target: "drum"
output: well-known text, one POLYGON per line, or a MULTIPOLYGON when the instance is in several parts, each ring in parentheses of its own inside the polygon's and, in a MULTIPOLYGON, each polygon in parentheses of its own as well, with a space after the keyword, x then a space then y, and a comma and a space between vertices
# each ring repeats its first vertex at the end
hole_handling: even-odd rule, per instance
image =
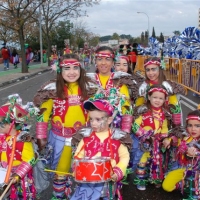
POLYGON ((110 158, 104 157, 98 157, 100 158, 88 159, 90 158, 76 159, 74 160, 75 166, 75 174, 74 172, 76 182, 85 183, 98 183, 110 181, 111 177, 112 167, 111 168, 110 158))
POLYGON ((4 183, 7 171, 7 169, 3 168, 0 167, 0 187, 2 187, 6 184, 4 183))

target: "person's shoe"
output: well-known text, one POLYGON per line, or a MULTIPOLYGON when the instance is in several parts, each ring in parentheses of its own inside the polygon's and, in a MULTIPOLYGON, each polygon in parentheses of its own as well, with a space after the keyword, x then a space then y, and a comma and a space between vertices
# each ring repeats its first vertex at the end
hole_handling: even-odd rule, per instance
POLYGON ((156 189, 157 188, 160 188, 161 186, 161 184, 155 184, 156 189))
POLYGON ((137 189, 142 191, 146 190, 146 186, 144 185, 137 185, 137 189))
POLYGON ((6 70, 9 70, 9 68, 6 68, 6 70))
POLYGON ((6 67, 4 67, 4 71, 6 71, 6 67))

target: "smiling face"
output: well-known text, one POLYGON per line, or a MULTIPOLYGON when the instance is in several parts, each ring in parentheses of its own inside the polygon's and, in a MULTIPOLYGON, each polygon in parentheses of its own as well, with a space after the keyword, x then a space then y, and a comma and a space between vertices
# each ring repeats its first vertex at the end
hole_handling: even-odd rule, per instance
POLYGON ((109 128, 109 126, 112 121, 112 117, 107 116, 106 112, 99 111, 97 110, 92 110, 94 111, 89 111, 89 121, 91 125, 91 127, 94 131, 98 133, 99 132, 107 131, 109 128))
POLYGON ((151 96, 149 94, 148 98, 150 102, 150 103, 153 107, 158 108, 162 106, 163 106, 163 105, 165 102, 165 94, 161 92, 157 91, 156 91, 152 93, 151 96))
POLYGON ((115 71, 119 71, 126 72, 127 74, 128 70, 128 63, 126 59, 122 58, 119 59, 119 60, 115 62, 115 71))
MULTIPOLYGON (((97 68, 99 72, 101 75, 105 75, 106 76, 111 74, 111 69, 114 63, 113 58, 104 56, 100 57, 101 56, 97 57, 96 58, 96 62, 97 68)), ((101 51, 97 53, 99 54, 109 54, 113 53, 108 50, 104 50, 106 51, 101 51)))
POLYGON ((159 77, 159 66, 154 64, 151 64, 145 67, 145 72, 147 77, 150 81, 154 81, 157 82, 159 77))
MULTIPOLYGON (((69 83, 73 83, 77 81, 79 79, 80 75, 80 66, 76 66, 72 64, 71 65, 65 66, 62 67, 62 76, 65 81, 69 83)), ((73 59, 69 59, 67 60, 77 62, 77 60, 73 59)))
POLYGON ((191 119, 192 120, 188 120, 187 125, 187 130, 190 136, 192 136, 194 138, 200 138, 200 122, 199 120, 195 120, 191 119))

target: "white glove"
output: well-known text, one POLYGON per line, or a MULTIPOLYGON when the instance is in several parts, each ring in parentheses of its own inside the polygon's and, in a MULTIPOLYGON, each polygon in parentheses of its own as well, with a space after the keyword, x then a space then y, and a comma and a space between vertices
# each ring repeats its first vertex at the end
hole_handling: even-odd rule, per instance
POLYGON ((173 90, 171 85, 166 81, 163 81, 162 84, 166 89, 168 93, 169 93, 173 94, 173 90))
POLYGON ((143 82, 139 88, 139 95, 141 96, 145 96, 146 94, 147 86, 148 86, 146 82, 143 82))

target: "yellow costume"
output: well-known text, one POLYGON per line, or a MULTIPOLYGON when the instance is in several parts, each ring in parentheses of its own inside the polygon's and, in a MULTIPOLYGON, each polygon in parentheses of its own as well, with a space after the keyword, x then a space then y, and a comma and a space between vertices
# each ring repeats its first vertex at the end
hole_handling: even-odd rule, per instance
MULTIPOLYGON (((76 131, 80 129, 85 123, 87 118, 85 112, 83 108, 83 103, 81 95, 80 87, 79 87, 77 82, 68 84, 68 87, 65 87, 65 91, 67 98, 63 100, 55 97, 54 98, 50 98, 42 103, 40 107, 41 110, 44 110, 42 114, 38 119, 39 120, 38 124, 42 123, 47 129, 47 123, 50 122, 51 126, 48 137, 48 148, 50 152, 53 151, 52 156, 48 157, 50 165, 51 165, 51 169, 63 172, 69 172, 71 165, 72 153, 71 140, 76 131)), ((66 176, 62 174, 57 173, 57 177, 53 184, 54 192, 53 194, 57 197, 62 198, 64 191, 67 197, 71 192, 71 187, 70 189, 71 182, 68 180, 70 183, 66 185, 66 176), (60 186, 63 185, 63 187, 60 186)), ((43 133, 39 133, 41 134, 36 137, 44 138, 43 133)))

